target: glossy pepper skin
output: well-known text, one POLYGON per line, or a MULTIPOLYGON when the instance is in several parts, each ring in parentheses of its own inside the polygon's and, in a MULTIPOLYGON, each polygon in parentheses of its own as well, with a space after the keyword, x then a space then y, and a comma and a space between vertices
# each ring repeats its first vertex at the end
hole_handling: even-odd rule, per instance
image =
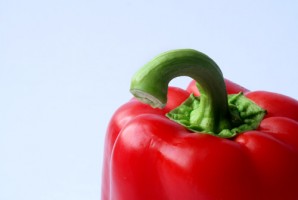
POLYGON ((201 96, 196 84, 193 80, 186 90, 173 87, 167 89, 167 102, 162 109, 154 108, 134 98, 122 106, 114 113, 107 130, 105 146, 102 187, 102 200, 200 200, 268 200, 293 200, 298 199, 298 100, 276 93, 261 91, 250 91, 228 80, 225 80, 226 89, 227 93, 232 94, 243 92, 246 97, 262 108, 266 110, 266 114, 256 129, 242 132, 231 138, 224 138, 211 134, 190 131, 183 126, 169 119, 165 115, 185 101, 191 93, 201 96))

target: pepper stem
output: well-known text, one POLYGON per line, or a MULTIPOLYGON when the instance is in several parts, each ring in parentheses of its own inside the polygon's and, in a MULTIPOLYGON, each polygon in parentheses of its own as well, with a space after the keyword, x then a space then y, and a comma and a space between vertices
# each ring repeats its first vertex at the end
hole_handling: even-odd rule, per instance
POLYGON ((197 81, 200 94, 200 105, 195 120, 198 126, 205 132, 209 132, 216 133, 222 130, 231 128, 231 124, 229 118, 229 110, 226 89, 222 72, 214 61, 206 55, 195 50, 189 49, 179 49, 177 50, 169 51, 161 54, 145 65, 133 76, 130 90, 133 95, 141 101, 154 107, 163 108, 167 101, 167 97, 168 85, 171 80, 179 76, 188 76, 197 81))

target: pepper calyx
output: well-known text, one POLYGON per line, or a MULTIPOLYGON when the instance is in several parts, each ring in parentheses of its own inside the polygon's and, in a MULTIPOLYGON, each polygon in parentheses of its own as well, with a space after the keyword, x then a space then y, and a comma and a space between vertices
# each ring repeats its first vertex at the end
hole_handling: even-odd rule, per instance
POLYGON ((242 92, 241 93, 228 95, 228 106, 229 108, 231 127, 220 130, 216 132, 205 131, 203 127, 200 127, 197 121, 200 114, 200 97, 193 96, 193 94, 179 106, 167 113, 166 116, 173 121, 180 124, 190 130, 194 132, 201 132, 217 136, 224 138, 232 138, 238 134, 250 130, 258 129, 257 128, 265 115, 267 111, 262 108, 249 99, 244 96, 242 92))

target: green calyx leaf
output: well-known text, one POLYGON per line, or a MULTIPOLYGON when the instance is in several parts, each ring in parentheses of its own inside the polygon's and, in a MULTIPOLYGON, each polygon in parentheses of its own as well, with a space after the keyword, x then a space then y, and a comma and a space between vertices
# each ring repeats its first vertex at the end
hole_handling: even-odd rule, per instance
POLYGON ((200 122, 199 120, 205 120, 197 116, 201 116, 200 101, 200 97, 195 97, 192 93, 189 98, 178 107, 166 114, 168 118, 182 125, 188 129, 195 132, 201 132, 218 136, 224 138, 229 138, 233 137, 238 134, 249 130, 253 130, 257 128, 265 115, 266 111, 252 101, 245 97, 242 92, 237 94, 228 95, 229 119, 231 124, 231 128, 221 130, 217 133, 206 131, 205 132, 204 128, 199 126, 200 122))

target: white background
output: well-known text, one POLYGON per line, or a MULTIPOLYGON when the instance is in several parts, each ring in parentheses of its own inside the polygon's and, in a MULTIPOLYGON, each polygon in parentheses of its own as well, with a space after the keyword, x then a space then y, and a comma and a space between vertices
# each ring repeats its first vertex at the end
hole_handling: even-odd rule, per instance
MULTIPOLYGON (((191 0, 138 0, 111 1, 91 0, 0 0, 0 200, 100 200, 101 172, 104 136, 110 117, 117 108, 131 97, 129 92, 130 78, 141 66, 158 54, 167 50, 182 48, 192 48, 203 52, 213 58, 221 68, 225 77, 252 90, 267 90, 285 94, 298 99, 297 85, 298 63, 298 1, 286 0, 237 1, 191 0)), ((176 86, 186 87, 189 78, 179 78, 170 83, 176 86)))

